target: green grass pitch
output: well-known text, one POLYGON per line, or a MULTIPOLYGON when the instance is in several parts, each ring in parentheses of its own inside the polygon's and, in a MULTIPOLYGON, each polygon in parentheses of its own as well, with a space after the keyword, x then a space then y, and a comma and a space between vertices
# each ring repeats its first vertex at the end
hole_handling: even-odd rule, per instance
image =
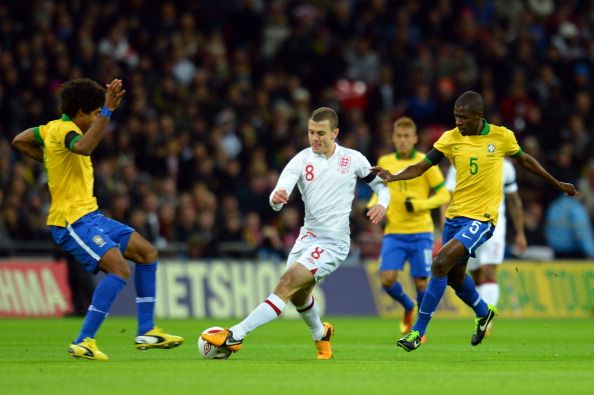
POLYGON ((416 351, 407 353, 395 346, 398 321, 378 318, 325 318, 334 324, 336 332, 333 342, 335 359, 317 362, 308 329, 300 320, 277 320, 253 332, 247 339, 242 350, 227 360, 201 360, 197 352, 196 342, 199 331, 214 325, 228 326, 236 322, 227 320, 161 320, 160 324, 168 331, 185 337, 186 343, 177 349, 140 351, 134 349, 135 322, 133 318, 109 317, 98 334, 98 345, 111 359, 107 362, 75 360, 67 355, 66 348, 80 327, 81 319, 0 319, 0 394, 97 394, 106 395, 129 394, 388 394, 585 394, 594 392, 594 320, 495 320, 493 335, 476 348, 469 344, 474 322, 470 320, 449 320, 434 318, 428 332, 429 342, 416 351))

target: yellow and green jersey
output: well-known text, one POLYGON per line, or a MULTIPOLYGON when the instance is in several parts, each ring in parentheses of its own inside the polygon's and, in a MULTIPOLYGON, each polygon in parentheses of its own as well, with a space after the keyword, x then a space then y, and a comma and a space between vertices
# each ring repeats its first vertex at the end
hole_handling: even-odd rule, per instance
MULTIPOLYGON (((434 226, 430 210, 446 203, 449 199, 449 192, 444 188, 444 178, 438 167, 433 166, 421 176, 410 180, 404 180, 387 183, 392 197, 386 213, 386 219, 385 234, 408 234, 428 232, 433 232, 434 226), (406 199, 412 199, 415 208, 415 212, 407 212, 405 204, 406 199), (430 190, 436 191, 437 199, 429 199, 430 190)), ((424 154, 414 150, 411 157, 407 159, 402 158, 395 152, 379 158, 377 165, 393 174, 398 172, 409 166, 417 163, 424 158, 424 154)), ((368 203, 368 208, 375 203, 375 194, 368 203)))
POLYGON ((513 156, 520 155, 522 151, 513 132, 503 126, 490 125, 485 120, 483 130, 477 135, 463 136, 457 128, 444 132, 433 147, 445 155, 456 169, 456 185, 451 202, 446 213, 446 218, 465 217, 483 221, 489 221, 496 225, 498 220, 498 208, 503 195, 502 190, 503 161, 505 156, 513 156))
POLYGON ((72 139, 67 147, 66 142, 67 133, 74 132, 82 136, 82 130, 64 113, 61 118, 40 126, 33 128, 35 137, 42 147, 44 155, 44 165, 47 173, 49 190, 51 195, 51 201, 47 224, 64 227, 69 223, 73 223, 83 216, 98 209, 97 201, 93 194, 93 188, 94 180, 92 163, 90 157, 73 153, 70 149, 79 137, 72 139))

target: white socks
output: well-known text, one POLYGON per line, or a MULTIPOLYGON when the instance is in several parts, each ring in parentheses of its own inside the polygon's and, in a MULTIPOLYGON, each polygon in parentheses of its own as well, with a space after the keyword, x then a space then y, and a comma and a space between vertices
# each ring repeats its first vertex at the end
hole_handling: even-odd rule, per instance
POLYGON ((481 297, 486 303, 491 305, 496 306, 498 302, 500 291, 499 285, 496 283, 484 283, 476 287, 481 297))
POLYGON ((277 318, 282 312, 286 306, 286 303, 280 298, 273 293, 272 292, 266 300, 259 305, 240 323, 230 328, 233 334, 233 338, 237 340, 242 340, 248 333, 261 326, 277 318))
POLYGON ((319 315, 319 308, 312 295, 310 295, 307 301, 304 305, 300 306, 295 306, 297 311, 308 326, 311 331, 313 340, 316 341, 320 340, 323 336, 324 332, 324 328, 319 315))

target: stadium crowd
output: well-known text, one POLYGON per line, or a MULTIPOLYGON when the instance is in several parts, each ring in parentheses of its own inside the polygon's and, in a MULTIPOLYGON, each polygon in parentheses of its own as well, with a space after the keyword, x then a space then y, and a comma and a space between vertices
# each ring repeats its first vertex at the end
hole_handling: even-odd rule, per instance
MULTIPOLYGON (((591 227, 594 217, 594 1, 512 0, 462 0, 410 1, 368 0, 308 1, 304 0, 168 1, 25 0, 0 3, 0 236, 5 254, 11 253, 10 242, 51 241, 45 223, 49 200, 43 166, 17 154, 10 146, 11 138, 21 131, 57 118, 57 92, 64 81, 83 76, 105 83, 116 77, 123 79, 127 93, 121 109, 114 114, 111 131, 93 154, 98 205, 112 218, 129 224, 164 251, 179 244, 187 257, 284 257, 300 228, 302 207, 295 191, 291 205, 278 214, 269 208, 268 197, 285 162, 307 145, 306 124, 311 110, 320 104, 336 108, 341 118, 340 144, 362 151, 373 164, 379 156, 393 150, 391 135, 393 119, 407 114, 419 124, 419 150, 426 151, 442 132, 453 127, 452 102, 463 90, 474 89, 484 96, 487 121, 513 129, 523 149, 533 155, 558 178, 576 184, 582 195, 579 199, 562 197, 573 210, 560 209, 554 192, 526 173, 518 172, 529 245, 550 245, 559 256, 594 257, 591 227), (575 234, 580 240, 556 240, 559 233, 575 234)), ((361 187, 353 211, 353 259, 377 257, 382 238, 382 229, 367 222, 361 214, 369 195, 361 187)))

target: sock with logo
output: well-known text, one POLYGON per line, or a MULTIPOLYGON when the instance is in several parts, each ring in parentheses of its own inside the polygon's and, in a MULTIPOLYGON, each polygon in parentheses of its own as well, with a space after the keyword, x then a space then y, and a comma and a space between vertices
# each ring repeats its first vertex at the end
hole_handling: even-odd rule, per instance
POLYGON ((418 317, 412 329, 419 332, 421 336, 423 336, 434 312, 436 309, 444 293, 447 286, 447 276, 442 277, 431 277, 430 279, 418 313, 418 317))
POLYGON ((462 285, 457 288, 458 289, 454 288, 457 296, 461 299, 470 307, 474 310, 477 317, 483 317, 487 316, 488 312, 488 307, 486 303, 481 298, 475 286, 474 282, 470 276, 466 274, 462 285))
POLYGON ((96 288, 93 294, 92 300, 87 313, 80 333, 78 337, 74 342, 76 344, 82 342, 86 337, 95 338, 95 335, 102 323, 107 316, 114 300, 126 284, 124 279, 111 273, 106 275, 96 288))
POLYGON ((240 323, 230 328, 234 339, 241 340, 250 332, 259 327, 275 319, 280 315, 286 306, 286 302, 272 292, 264 302, 259 305, 240 323))
POLYGON ((382 287, 392 298, 400 303, 404 308, 404 309, 408 311, 414 309, 414 304, 412 300, 404 291, 402 286, 400 282, 396 281, 391 287, 382 287))
POLYGON ((324 333, 324 328, 319 315, 319 308, 312 295, 310 295, 306 303, 300 306, 295 306, 297 311, 308 326, 312 334, 313 340, 319 340, 323 337, 324 333))
POLYGON ((137 335, 142 335, 154 328, 154 313, 156 298, 156 273, 158 262, 154 262, 149 264, 136 264, 135 267, 134 280, 136 291, 136 304, 138 328, 137 335))

